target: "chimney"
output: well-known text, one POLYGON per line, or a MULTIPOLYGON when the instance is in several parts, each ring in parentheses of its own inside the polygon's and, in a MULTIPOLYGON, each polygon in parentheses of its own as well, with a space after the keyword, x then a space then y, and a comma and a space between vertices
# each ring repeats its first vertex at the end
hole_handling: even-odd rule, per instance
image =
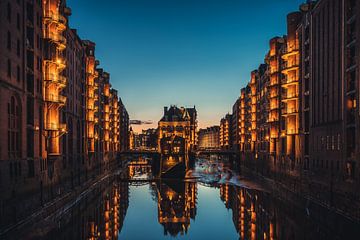
POLYGON ((164 114, 165 116, 168 110, 168 107, 166 105, 164 108, 164 114))

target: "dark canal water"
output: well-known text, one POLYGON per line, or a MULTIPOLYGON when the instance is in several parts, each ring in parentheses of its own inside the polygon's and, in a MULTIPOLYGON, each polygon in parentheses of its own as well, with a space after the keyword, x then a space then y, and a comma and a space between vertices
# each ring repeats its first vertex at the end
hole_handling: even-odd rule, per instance
POLYGON ((228 160, 222 159, 218 161, 198 159, 193 170, 186 181, 161 181, 152 179, 152 168, 142 160, 127 166, 127 171, 109 178, 88 191, 88 193, 66 208, 38 223, 34 223, 32 227, 19 232, 15 239, 150 239, 158 240, 163 239, 272 239, 359 239, 359 226, 339 217, 334 217, 329 213, 319 210, 310 203, 303 206, 289 202, 278 196, 274 197, 265 187, 237 175, 228 160))

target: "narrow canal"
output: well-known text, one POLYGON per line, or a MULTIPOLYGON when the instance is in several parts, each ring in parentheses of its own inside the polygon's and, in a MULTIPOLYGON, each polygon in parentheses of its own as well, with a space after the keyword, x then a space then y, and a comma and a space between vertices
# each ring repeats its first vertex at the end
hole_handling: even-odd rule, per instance
POLYGON ((152 175, 153 167, 147 162, 152 160, 144 157, 133 158, 122 172, 108 178, 97 185, 75 201, 68 207, 51 216, 44 216, 43 220, 26 229, 22 229, 16 233, 16 237, 11 239, 22 239, 22 235, 29 239, 152 239, 156 240, 163 239, 276 239, 358 239, 359 225, 344 218, 335 217, 310 203, 303 205, 290 202, 280 196, 275 196, 263 185, 238 175, 227 158, 214 156, 209 159, 197 159, 195 166, 187 176, 187 181, 161 180, 155 180, 152 175))

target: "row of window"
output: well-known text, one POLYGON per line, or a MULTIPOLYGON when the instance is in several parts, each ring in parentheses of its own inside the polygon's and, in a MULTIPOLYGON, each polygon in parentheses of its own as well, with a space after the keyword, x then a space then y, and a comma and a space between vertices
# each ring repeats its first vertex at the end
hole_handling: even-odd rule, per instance
MULTIPOLYGON (((7 62, 7 75, 11 80, 12 76, 12 63, 11 59, 8 59, 7 62)), ((21 69, 19 65, 17 65, 16 68, 16 79, 19 83, 21 80, 21 69)), ((39 71, 41 71, 42 67, 42 61, 40 57, 37 58, 37 62, 36 69, 39 71)))
POLYGON ((15 98, 16 97, 11 97, 10 101, 8 104, 8 140, 8 155, 10 159, 15 159, 20 157, 21 153, 21 137, 20 133, 21 131, 20 127, 21 117, 21 110, 19 105, 15 98))
POLYGON ((314 144, 314 149, 320 151, 325 150, 330 151, 328 150, 336 151, 340 151, 341 149, 341 135, 339 134, 335 135, 329 136, 316 136, 314 144))
MULTIPOLYGON (((6 14, 8 22, 11 23, 12 21, 12 14, 13 16, 12 6, 10 2, 8 2, 7 5, 6 10, 7 8, 6 14)), ((33 10, 33 6, 30 4, 27 5, 28 15, 28 19, 31 20, 33 19, 31 19, 33 16, 32 12, 33 10)), ((18 13, 16 13, 16 17, 17 25, 18 30, 20 30, 21 25, 21 21, 20 14, 18 13)), ((37 24, 40 28, 41 24, 41 18, 39 14, 40 13, 37 13, 37 19, 36 17, 37 22, 37 24)), ((38 4, 41 5, 41 0, 37 0, 38 4)), ((17 0, 18 5, 20 5, 20 0, 17 0)))

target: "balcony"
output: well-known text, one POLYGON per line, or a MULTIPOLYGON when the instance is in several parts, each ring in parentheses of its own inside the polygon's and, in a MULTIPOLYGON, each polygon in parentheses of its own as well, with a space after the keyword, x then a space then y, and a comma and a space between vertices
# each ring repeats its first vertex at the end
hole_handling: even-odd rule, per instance
POLYGON ((57 103, 55 104, 65 105, 66 101, 66 97, 61 95, 49 94, 45 94, 44 99, 44 101, 51 103, 57 103))
POLYGON ((293 135, 297 134, 297 131, 294 129, 288 129, 287 132, 288 135, 293 135))
POLYGON ((54 84, 57 84, 62 87, 65 87, 67 83, 67 79, 63 76, 57 74, 51 73, 46 73, 44 77, 44 81, 54 84))
POLYGON ((95 122, 95 118, 93 117, 88 117, 87 120, 89 122, 95 122))
POLYGON ((291 71, 295 71, 299 69, 299 66, 297 62, 292 62, 294 63, 289 63, 285 65, 282 71, 283 74, 287 74, 291 71))
POLYGON ((57 46, 59 50, 64 50, 66 48, 66 44, 67 42, 66 38, 59 33, 55 32, 45 31, 44 38, 52 41, 58 45, 59 46, 57 46))
POLYGON ((270 107, 269 111, 274 112, 274 111, 278 111, 280 107, 279 106, 277 103, 276 105, 274 105, 270 106, 270 107))
POLYGON ((278 79, 273 80, 275 79, 271 79, 270 82, 269 87, 278 86, 279 82, 278 79))
POLYGON ((94 86, 94 81, 92 80, 90 81, 89 79, 87 82, 87 86, 91 88, 95 87, 94 86))
POLYGON ((278 67, 270 67, 270 72, 269 70, 270 74, 274 74, 278 73, 278 67))
POLYGON ((55 13, 51 11, 45 11, 44 15, 44 19, 45 23, 53 23, 57 24, 57 28, 60 30, 64 30, 66 29, 67 19, 65 17, 58 13, 55 13))
POLYGON ((286 60, 287 59, 291 56, 298 54, 299 54, 299 50, 295 49, 294 50, 287 52, 286 53, 282 55, 282 59, 286 60))
POLYGON ((279 121, 277 117, 270 117, 267 122, 270 123, 278 122, 279 121))
POLYGON ((293 85, 297 85, 299 84, 298 79, 297 77, 294 77, 290 78, 286 78, 282 80, 282 87, 287 87, 293 85))
POLYGON ((282 115, 285 116, 289 116, 298 114, 298 110, 295 108, 284 108, 286 109, 282 109, 282 115))
POLYGON ((270 98, 271 99, 280 97, 279 96, 277 92, 271 92, 269 96, 270 98))
POLYGON ((284 102, 295 100, 298 100, 298 94, 288 94, 284 96, 282 100, 284 102))
POLYGON ((90 105, 88 105, 87 108, 88 111, 97 111, 98 110, 98 106, 90 105))
POLYGON ((45 131, 55 131, 66 132, 66 124, 50 123, 46 123, 44 127, 45 129, 45 131))
POLYGON ((45 61, 45 65, 55 65, 57 69, 59 72, 66 68, 66 61, 60 57, 59 57, 55 59, 43 60, 45 61))

